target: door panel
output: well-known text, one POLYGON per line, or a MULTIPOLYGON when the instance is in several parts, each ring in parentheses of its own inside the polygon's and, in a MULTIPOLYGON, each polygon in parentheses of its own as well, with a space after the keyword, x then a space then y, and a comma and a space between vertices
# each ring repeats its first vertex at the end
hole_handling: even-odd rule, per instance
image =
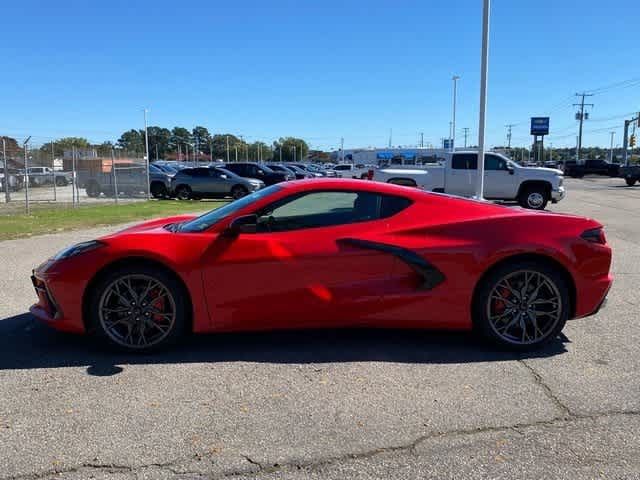
MULTIPOLYGON (((379 309, 383 293, 394 263, 394 257, 384 252, 362 248, 336 240, 345 237, 353 237, 375 239, 376 235, 367 234, 367 229, 363 223, 356 225, 344 225, 274 233, 241 234, 235 239, 221 238, 213 244, 203 259, 203 277, 207 301, 214 327, 221 330, 293 328, 310 327, 330 327, 367 324, 379 309)), ((385 225, 380 221, 366 222, 377 231, 385 225)))

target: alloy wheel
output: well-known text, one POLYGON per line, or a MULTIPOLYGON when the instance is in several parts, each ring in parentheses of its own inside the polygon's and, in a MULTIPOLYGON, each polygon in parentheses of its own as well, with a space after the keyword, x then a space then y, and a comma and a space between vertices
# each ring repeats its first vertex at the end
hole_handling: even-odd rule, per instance
POLYGON ((123 347, 142 349, 151 347, 161 342, 173 329, 176 319, 176 307, 174 298, 170 291, 162 282, 148 275, 132 274, 120 277, 109 284, 100 297, 98 309, 100 323, 105 333, 115 342, 123 347))
POLYGON ((491 291, 486 308, 490 327, 502 340, 515 345, 528 345, 540 342, 552 332, 562 317, 562 298, 558 288, 550 278, 539 272, 532 270, 518 270, 507 275, 497 282, 491 291))
POLYGON ((534 209, 540 209, 544 202, 544 197, 541 193, 537 192, 531 192, 527 197, 527 202, 529 206, 530 207, 534 209))

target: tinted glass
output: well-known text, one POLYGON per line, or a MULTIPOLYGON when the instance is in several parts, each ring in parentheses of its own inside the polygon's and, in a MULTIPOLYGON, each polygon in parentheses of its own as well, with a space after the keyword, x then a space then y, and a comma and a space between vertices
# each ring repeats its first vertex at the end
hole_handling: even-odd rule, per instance
POLYGON ((196 168, 192 170, 192 176, 197 177, 208 177, 209 175, 209 169, 207 168, 196 168))
POLYGON ((454 154, 452 158, 452 168, 462 170, 473 170, 477 169, 477 154, 454 154))
POLYGON ((507 166, 506 161, 502 158, 495 155, 485 155, 485 170, 506 170, 507 166))
POLYGON ((278 191, 281 187, 274 185, 260 190, 231 202, 221 207, 206 213, 203 215, 180 225, 179 232, 200 232, 209 228, 221 220, 228 217, 246 206, 278 191))
POLYGON ((412 201, 408 199, 403 197, 383 195, 382 199, 380 215, 380 218, 385 218, 390 217, 396 214, 405 209, 411 205, 412 201))

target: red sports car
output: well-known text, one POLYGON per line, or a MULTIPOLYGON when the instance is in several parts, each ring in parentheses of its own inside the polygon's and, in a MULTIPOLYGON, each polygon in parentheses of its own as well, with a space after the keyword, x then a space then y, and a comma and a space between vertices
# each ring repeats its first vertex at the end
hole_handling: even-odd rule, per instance
POLYGON ((81 243, 60 252, 34 270, 32 278, 39 300, 30 310, 37 318, 60 330, 93 334, 116 346, 132 350, 153 349, 174 342, 186 332, 209 332, 336 327, 376 327, 465 330, 474 329, 496 344, 520 350, 539 347, 557 336, 567 320, 594 314, 601 306, 613 281, 610 273, 611 253, 601 224, 593 220, 574 216, 524 210, 381 183, 338 179, 312 179, 273 185, 200 216, 182 216, 150 221, 95 240, 81 243))

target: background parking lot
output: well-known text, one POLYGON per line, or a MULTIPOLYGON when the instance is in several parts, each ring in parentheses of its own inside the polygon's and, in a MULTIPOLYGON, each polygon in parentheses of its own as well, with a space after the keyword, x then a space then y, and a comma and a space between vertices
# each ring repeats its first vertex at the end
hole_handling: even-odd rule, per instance
POLYGON ((568 322, 564 338, 534 355, 516 355, 492 351, 469 335, 425 332, 353 331, 293 332, 199 336, 168 352, 151 355, 113 354, 81 338, 57 333, 35 322, 25 311, 35 298, 28 276, 35 265, 64 246, 111 231, 105 228, 0 242, 2 304, 0 308, 0 479, 206 478, 640 478, 640 337, 637 290, 640 280, 640 187, 626 187, 621 179, 566 179, 568 197, 549 210, 590 216, 604 223, 614 254, 615 281, 607 307, 594 317, 568 322))

